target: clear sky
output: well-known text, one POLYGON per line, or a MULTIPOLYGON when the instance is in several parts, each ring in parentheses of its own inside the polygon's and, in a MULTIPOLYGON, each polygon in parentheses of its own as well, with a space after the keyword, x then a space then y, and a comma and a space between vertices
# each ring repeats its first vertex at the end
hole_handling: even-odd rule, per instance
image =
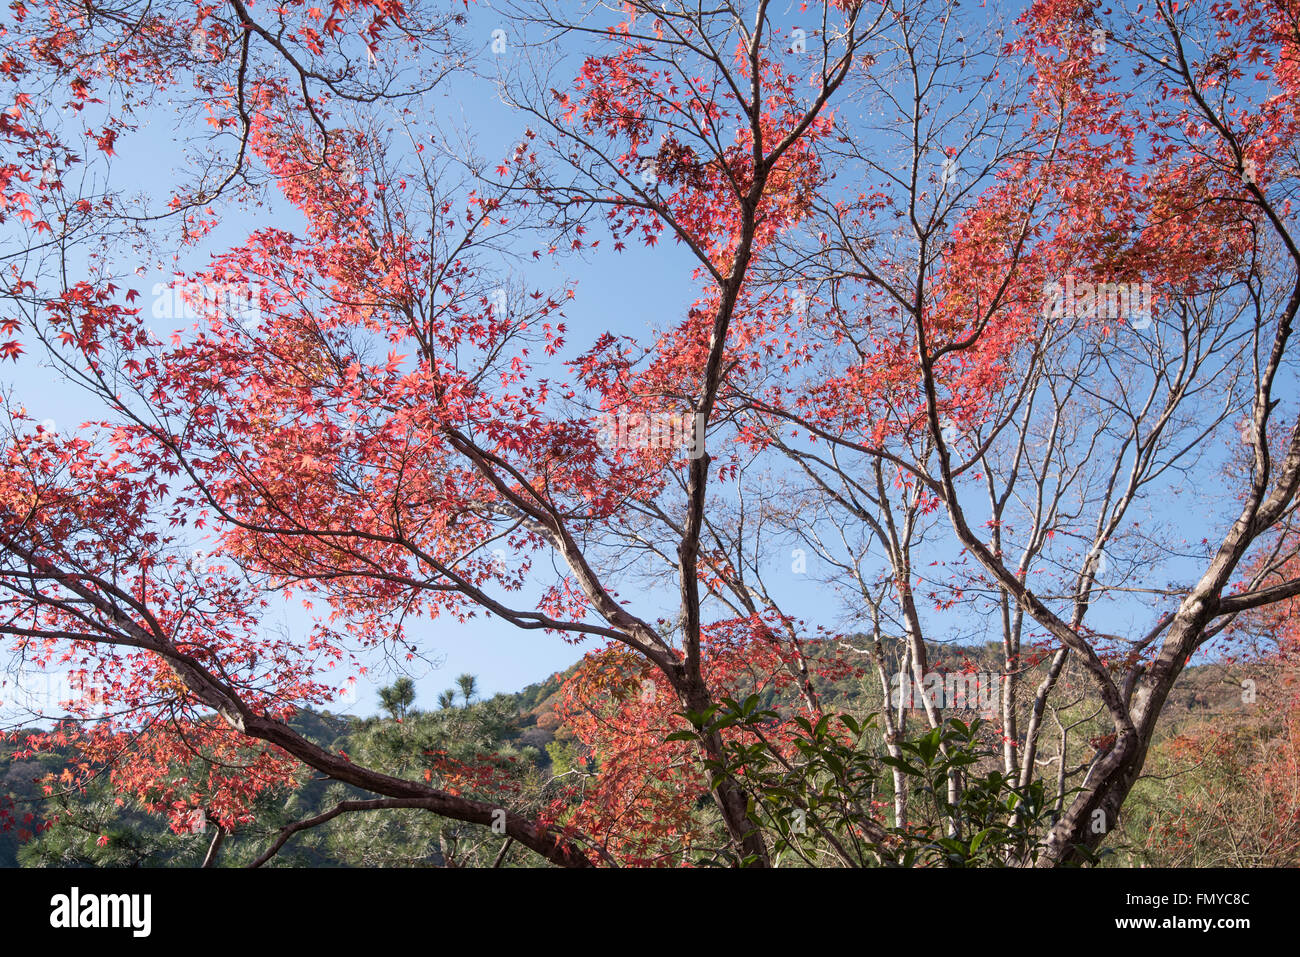
MULTIPOLYGON (((565 310, 572 356, 604 330, 637 336, 681 317, 700 289, 689 277, 694 260, 668 242, 648 251, 632 244, 624 255, 612 255, 603 241, 600 251, 586 260, 574 258, 529 264, 519 276, 532 287, 547 288, 576 279, 578 296, 565 310)), ((416 671, 419 705, 431 707, 438 692, 464 671, 478 675, 482 694, 517 690, 575 662, 585 650, 539 631, 520 631, 484 615, 466 626, 447 620, 419 622, 410 631, 440 664, 436 671, 416 671)), ((452 75, 428 100, 446 128, 459 127, 472 137, 479 153, 492 162, 510 152, 527 122, 503 104, 489 81, 468 74, 452 75)), ((172 268, 191 271, 259 225, 296 226, 296 215, 281 201, 230 216, 201 247, 176 263, 130 262, 130 251, 122 251, 121 269, 131 271, 131 281, 160 338, 189 326, 189 319, 162 315, 153 290, 170 282, 172 268)), ((114 179, 162 197, 181 174, 178 140, 194 132, 161 107, 147 115, 142 131, 119 140, 112 168, 114 179)), ((63 431, 97 415, 97 406, 84 394, 65 385, 35 361, 38 354, 33 348, 21 362, 0 367, 0 385, 8 387, 36 420, 51 420, 63 431)), ((779 575, 777 593, 791 613, 805 615, 817 624, 835 627, 838 615, 812 566, 806 575, 779 575)), ((503 21, 487 2, 471 10, 468 34, 482 39, 478 65, 489 73, 515 55, 508 42, 505 54, 492 52, 492 32, 503 21)), ((360 683, 356 701, 343 707, 363 715, 377 710, 375 688, 393 678, 378 661, 374 679, 360 683)), ((307 631, 307 620, 296 604, 271 616, 301 635, 307 631)), ((775 18, 784 30, 800 25, 797 2, 775 18)), ((660 614, 669 618, 677 613, 673 596, 665 594, 660 614)))
MULTIPOLYGON (((637 336, 682 316, 700 289, 689 277, 695 260, 669 242, 649 251, 634 244, 623 254, 609 255, 606 241, 593 258, 529 263, 517 274, 533 288, 553 288, 568 280, 578 280, 578 295, 565 310, 573 356, 604 330, 637 336)), ((415 670, 420 704, 431 707, 435 696, 463 671, 477 674, 482 694, 518 690, 574 663, 592 643, 574 645, 539 631, 521 631, 485 614, 466 626, 447 619, 412 624, 411 632, 440 666, 415 670)), ((286 202, 273 196, 267 206, 249 211, 227 210, 222 223, 198 248, 173 261, 150 261, 125 250, 116 259, 126 287, 136 289, 154 332, 164 340, 174 331, 186 332, 193 320, 173 310, 173 271, 195 271, 212 255, 240 242, 245 234, 266 224, 293 229, 301 220, 286 202)), ((509 153, 526 126, 526 118, 504 105, 492 83, 468 74, 454 74, 425 99, 444 129, 467 133, 482 156, 493 162, 509 153)), ((182 140, 195 134, 194 126, 161 106, 143 115, 141 130, 119 139, 110 166, 114 182, 158 199, 184 178, 182 140)), ((93 397, 69 385, 40 361, 40 346, 30 345, 22 361, 0 366, 0 383, 38 421, 49 421, 65 433, 101 413, 93 397)), ((507 22, 488 2, 471 6, 467 37, 482 39, 475 66, 489 76, 512 67, 513 36, 508 36, 505 53, 493 53, 491 32, 507 22)), ((394 677, 389 664, 375 660, 373 680, 359 681, 356 701, 337 708, 363 714, 377 711, 375 689, 394 677)), ((275 612, 269 619, 305 635, 309 620, 296 601, 275 612)), ((26 680, 42 690, 59 682, 30 677, 26 680)), ((664 595, 663 616, 676 614, 669 595, 664 595)))

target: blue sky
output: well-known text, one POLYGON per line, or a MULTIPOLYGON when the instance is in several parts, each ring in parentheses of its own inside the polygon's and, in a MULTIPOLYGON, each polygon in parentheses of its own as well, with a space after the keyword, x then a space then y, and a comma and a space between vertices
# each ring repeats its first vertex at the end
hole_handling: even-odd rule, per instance
MULTIPOLYGON (((699 292, 689 277, 696 261, 670 241, 648 250, 632 244, 625 253, 610 255, 608 239, 587 262, 574 257, 515 265, 516 275, 533 288, 554 288, 569 280, 578 281, 578 296, 565 310, 572 356, 603 331, 639 336, 682 315, 699 292)), ((446 619, 414 623, 411 632, 439 667, 415 669, 420 704, 427 705, 462 672, 477 674, 482 694, 518 690, 574 663, 593 642, 575 645, 538 631, 522 631, 484 614, 466 626, 446 619)), ((191 248, 177 260, 149 261, 125 251, 114 260, 124 286, 140 292, 139 304, 156 334, 165 340, 173 331, 186 332, 192 320, 183 315, 167 316, 175 274, 199 270, 210 256, 238 243, 252 230, 268 224, 290 229, 301 224, 299 216, 283 199, 272 195, 267 205, 253 210, 225 209, 222 222, 197 249, 191 248), (163 288, 163 303, 153 294, 163 288)), ((131 191, 145 191, 155 200, 166 196, 172 185, 185 181, 181 141, 195 132, 162 103, 143 115, 139 132, 117 139, 116 156, 108 163, 114 183, 131 191)), ((459 128, 470 135, 478 153, 493 165, 519 141, 527 121, 503 103, 491 82, 462 73, 448 78, 440 88, 425 97, 429 108, 450 129, 459 128)), ((38 421, 51 421, 64 433, 101 414, 99 404, 84 391, 67 385, 41 358, 41 350, 29 340, 27 356, 0 369, 0 383, 38 421)), ((475 66, 486 73, 511 66, 513 36, 509 36, 505 56, 492 52, 492 32, 503 20, 488 2, 474 7, 467 33, 483 39, 475 66)), ((336 708, 362 714, 377 710, 375 689, 396 676, 384 659, 373 659, 373 675, 358 682, 356 701, 336 708)), ((267 620, 304 635, 310 622, 297 601, 287 603, 267 620)), ((662 616, 676 615, 672 595, 664 594, 662 616)), ((191 545, 200 549, 205 543, 196 537, 191 545)))
MULTIPOLYGON (((700 289, 689 277, 694 261, 679 247, 667 242, 648 250, 632 244, 625 254, 613 254, 606 239, 598 252, 585 260, 572 257, 522 265, 517 276, 533 288, 551 288, 576 279, 578 296, 566 309, 571 356, 602 331, 639 336, 681 317, 700 289)), ((449 620, 419 622, 410 628, 429 655, 441 661, 436 671, 416 671, 419 704, 426 706, 463 671, 477 674, 483 694, 519 689, 575 662, 590 644, 575 646, 539 631, 521 631, 483 615, 466 626, 449 620)), ((469 75, 452 75, 440 90, 428 95, 429 106, 449 127, 463 127, 473 138, 478 152, 492 165, 518 142, 527 121, 500 102, 491 83, 469 75)), ((182 174, 177 139, 190 130, 177 130, 177 118, 160 103, 139 133, 119 140, 112 166, 113 180, 163 196, 182 174)), ((298 218, 283 200, 230 215, 202 246, 177 263, 133 262, 125 249, 118 260, 147 315, 153 313, 152 289, 170 282, 172 270, 192 271, 263 224, 293 228, 298 218)), ((38 421, 49 419, 65 430, 97 415, 99 409, 86 395, 61 383, 50 370, 38 366, 34 349, 22 362, 0 367, 0 380, 38 421)), ((814 624, 835 627, 839 616, 818 577, 816 559, 810 556, 807 575, 775 575, 776 594, 788 612, 806 617, 814 624)), ((509 50, 504 59, 491 51, 491 33, 501 20, 488 3, 474 9, 468 30, 482 40, 479 65, 485 69, 509 65, 509 50)), ((373 679, 360 682, 356 702, 341 707, 363 715, 376 711, 375 688, 395 677, 377 660, 373 679)), ((1120 629, 1150 611, 1140 601, 1107 611, 1093 626, 1120 629)), ((676 615, 674 595, 635 595, 640 609, 657 608, 659 617, 676 615)), ((295 633, 306 634, 308 620, 295 603, 271 616, 295 633)), ((185 320, 153 319, 154 331, 163 337, 189 325, 185 320)), ((786 29, 799 25, 796 3, 776 19, 786 29)), ((1171 516, 1182 506, 1171 498, 1164 507, 1171 516)), ((790 557, 776 553, 774 563, 788 563, 790 557)))

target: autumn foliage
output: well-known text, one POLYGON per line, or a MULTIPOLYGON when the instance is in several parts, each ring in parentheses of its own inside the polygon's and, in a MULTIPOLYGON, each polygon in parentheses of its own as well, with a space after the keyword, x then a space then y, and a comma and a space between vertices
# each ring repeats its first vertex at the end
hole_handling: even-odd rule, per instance
MULTIPOLYGON (((823 689, 846 678, 887 685, 889 666, 924 674, 933 642, 970 628, 998 646, 999 704, 977 767, 935 709, 880 708, 881 781, 842 833, 906 858, 909 839, 956 860, 977 854, 962 795, 1039 795, 1036 756, 1049 717, 1061 726, 1055 821, 1005 851, 1005 864, 1089 860, 1102 838, 1085 823, 1120 810, 1152 744, 1164 699, 1195 654, 1236 639, 1238 618, 1300 594, 1287 570, 1300 468, 1294 409, 1280 411, 1300 283, 1286 156, 1300 123, 1296 4, 1243 2, 1111 11, 1075 0, 1039 0, 1001 21, 936 1, 919 18, 888 2, 811 5, 801 30, 774 13, 625 2, 617 12, 520 12, 509 36, 565 37, 559 68, 500 76, 514 146, 486 160, 441 126, 423 96, 444 82, 485 83, 474 5, 362 0, 94 5, 17 0, 0 40, 0 225, 6 230, 0 363, 48 363, 95 402, 93 421, 60 431, 7 394, 0 443, 0 631, 24 666, 72 674, 83 694, 59 726, 12 729, 15 752, 76 745, 76 765, 49 793, 108 775, 116 791, 181 828, 197 808, 228 832, 250 822, 259 799, 318 774, 376 795, 370 810, 419 810, 505 833, 552 864, 690 865, 726 847, 728 861, 769 865, 776 844, 753 813, 758 764, 790 770, 818 747, 859 747, 851 725, 824 724, 823 689), (429 653, 418 624, 437 618, 469 628, 485 617, 589 648, 556 713, 591 765, 542 810, 519 811, 514 771, 499 760, 437 754, 400 776, 327 752, 286 723, 299 709, 327 707, 380 658, 409 663, 429 653), (586 260, 655 262, 691 304, 642 336, 617 327, 573 332, 586 260), (175 106, 185 153, 175 179, 143 199, 114 157, 175 106), (166 261, 195 292, 193 325, 159 337, 137 279, 166 261), (1151 287, 1154 327, 1098 306, 1045 308, 1046 290, 1064 277, 1090 289, 1151 287), (1202 542, 1163 539, 1165 483, 1180 475, 1209 500, 1202 542), (698 421, 705 454, 649 442, 613 447, 600 423, 698 421), (813 618, 770 581, 794 549, 827 568, 813 618), (920 733, 934 827, 909 817, 909 734, 920 733), (711 726, 723 703, 757 695, 776 718, 711 726), (1187 558, 1157 585, 1140 574, 1148 551, 1187 558), (275 624, 285 601, 302 605, 312 624, 292 635, 275 624), (1074 716, 1067 687, 1095 705, 1096 727, 1074 716), (1130 578, 1107 580, 1107 554, 1122 556, 1130 578), (754 746, 755 775, 730 761, 754 746), (1213 451, 1246 429, 1232 456, 1213 451), (1192 63, 1195 37, 1215 51, 1192 63), (907 651, 887 663, 884 638, 907 651)), ((1294 787, 1294 747, 1250 772, 1270 794, 1294 787)), ((828 859, 861 864, 828 836, 828 859)))

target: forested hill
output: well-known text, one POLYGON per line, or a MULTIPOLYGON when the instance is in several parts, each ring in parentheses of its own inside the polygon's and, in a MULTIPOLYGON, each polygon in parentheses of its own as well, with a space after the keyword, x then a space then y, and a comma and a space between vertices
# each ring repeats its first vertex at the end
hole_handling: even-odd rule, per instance
MULTIPOLYGON (((562 685, 575 668, 513 693, 478 698, 472 676, 463 676, 435 702, 416 701, 413 684, 401 681, 381 693, 381 716, 362 718, 304 709, 291 721, 295 728, 324 748, 384 767, 396 775, 419 776, 433 753, 472 763, 488 755, 509 779, 521 802, 541 803, 555 775, 585 767, 584 753, 556 711, 562 685)), ((13 827, 0 835, 0 866, 198 866, 207 854, 213 829, 178 835, 133 800, 121 800, 105 777, 98 777, 85 791, 43 793, 50 775, 57 779, 72 757, 65 748, 17 758, 10 749, 0 753, 0 793, 11 803, 13 827), (45 829, 41 825, 57 817, 59 825, 45 829)), ((300 835, 274 860, 274 865, 397 866, 481 863, 486 846, 474 829, 416 812, 395 812, 384 818, 350 815, 300 835)), ((222 846, 220 864, 246 864, 266 848, 283 825, 321 812, 343 798, 364 796, 346 786, 312 778, 295 792, 263 798, 256 823, 242 826, 222 846)), ((1165 739, 1188 727, 1240 708, 1240 685, 1218 665, 1189 668, 1166 707, 1165 739)), ((823 707, 860 714, 880 710, 880 678, 870 672, 821 686, 823 707)), ((931 667, 941 670, 996 669, 999 648, 940 646, 927 649, 931 667)), ((886 649, 889 667, 898 667, 898 648, 886 649)))

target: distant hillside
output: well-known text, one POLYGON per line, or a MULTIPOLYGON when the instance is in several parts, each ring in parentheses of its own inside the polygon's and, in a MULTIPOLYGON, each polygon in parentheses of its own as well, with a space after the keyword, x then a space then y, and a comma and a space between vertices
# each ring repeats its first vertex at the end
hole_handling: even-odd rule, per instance
MULTIPOLYGON (((472 707, 496 716, 491 739, 489 750, 518 755, 546 778, 557 755, 563 762, 573 758, 572 741, 555 710, 561 687, 578 665, 514 693, 498 694, 472 707)), ((161 820, 130 808, 116 809, 105 784, 97 797, 73 798, 71 806, 102 827, 104 814, 110 816, 118 856, 107 859, 86 858, 86 852, 68 844, 43 860, 68 865, 118 866, 179 864, 193 866, 201 861, 203 842, 171 835, 161 820)), ((0 834, 0 868, 19 864, 20 829, 32 830, 58 807, 43 795, 40 782, 49 774, 59 774, 72 758, 67 749, 58 749, 25 758, 15 758, 11 750, 0 751, 0 797, 11 801, 15 828, 0 834)), ((1222 666, 1208 665, 1188 669, 1168 703, 1161 735, 1166 737, 1189 723, 1243 709, 1241 679, 1222 666)), ((299 732, 328 750, 353 753, 392 719, 352 717, 305 709, 290 722, 299 732)), ((849 677, 819 686, 823 707, 829 711, 879 711, 881 700, 879 677, 870 668, 862 677, 849 677)), ((998 645, 974 646, 926 646, 931 670, 975 670, 997 672, 1001 651, 998 645)), ((267 827, 272 829, 282 814, 288 820, 319 811, 338 798, 340 785, 313 778, 287 801, 281 799, 270 811, 267 827)), ((304 845, 285 858, 299 865, 338 865, 350 862, 335 860, 319 848, 304 845)), ((887 672, 892 673, 901 666, 901 645, 886 646, 887 672)), ((848 645, 865 650, 866 640, 850 638, 838 644, 838 653, 859 657, 848 645)), ((407 724, 445 712, 420 711, 416 701, 407 724)), ((860 664, 869 667, 871 659, 863 653, 860 664)))

